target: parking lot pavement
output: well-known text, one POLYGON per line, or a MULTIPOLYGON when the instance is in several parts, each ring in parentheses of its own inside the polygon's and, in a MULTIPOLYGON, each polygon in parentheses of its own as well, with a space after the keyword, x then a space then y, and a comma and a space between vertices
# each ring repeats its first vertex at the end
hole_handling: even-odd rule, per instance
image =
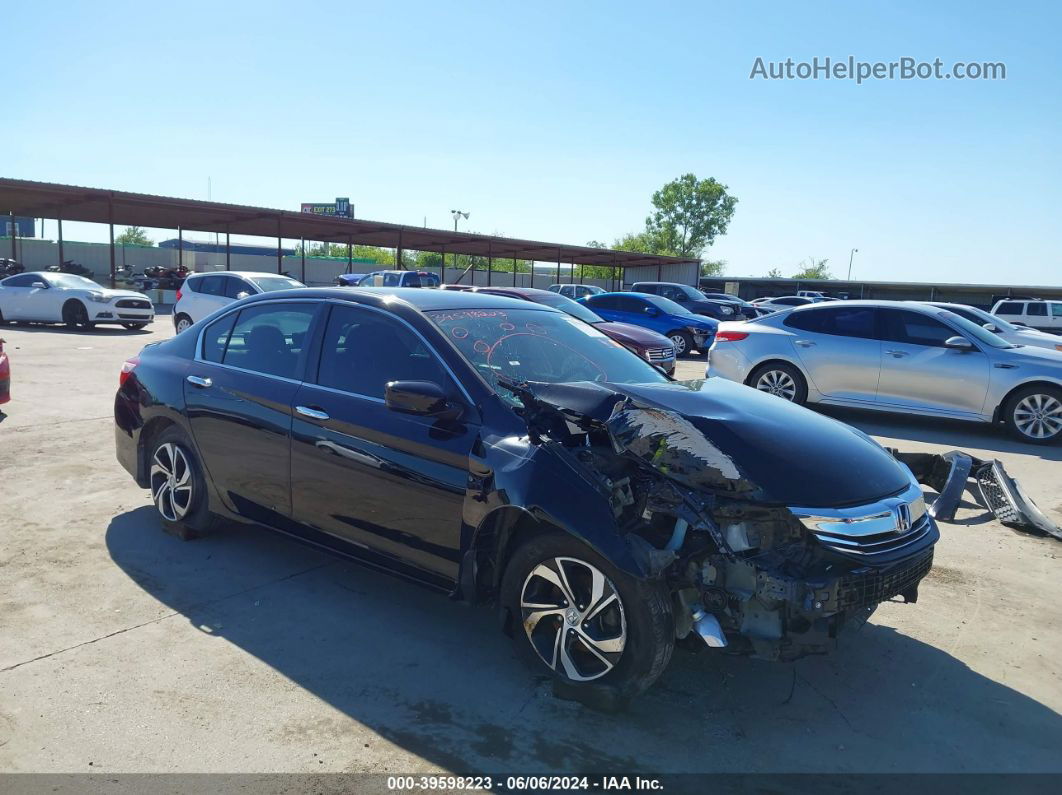
MULTIPOLYGON (((509 772, 858 771, 1062 771, 1060 542, 1006 530, 968 501, 955 524, 943 526, 936 564, 915 605, 887 604, 836 654, 785 665, 679 651, 660 682, 624 715, 604 715, 556 699, 517 662, 491 611, 470 608, 254 528, 237 528, 188 544, 162 534, 148 500, 114 460, 111 406, 121 362, 144 343, 172 333, 165 317, 146 333, 2 328, 12 360, 12 399, 0 424, 0 769, 10 771, 232 771, 509 772)), ((892 445, 919 450, 961 449, 1000 458, 1055 520, 1062 520, 1062 449, 1023 448, 990 429, 878 416, 837 414, 892 445)), ((681 362, 682 375, 703 376, 703 362, 681 362)))

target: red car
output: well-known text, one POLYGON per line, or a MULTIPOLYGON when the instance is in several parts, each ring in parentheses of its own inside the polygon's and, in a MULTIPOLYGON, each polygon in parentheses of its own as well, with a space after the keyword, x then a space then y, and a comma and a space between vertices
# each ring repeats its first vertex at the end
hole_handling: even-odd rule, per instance
POLYGON ((10 366, 8 357, 3 348, 4 340, 0 338, 0 404, 7 403, 10 399, 10 394, 9 390, 10 384, 10 366))
POLYGON ((491 286, 471 288, 475 291, 539 303, 552 307, 590 324, 603 333, 640 357, 661 368, 669 375, 673 375, 676 361, 675 349, 670 339, 653 331, 631 324, 606 321, 585 305, 554 292, 533 288, 491 286))

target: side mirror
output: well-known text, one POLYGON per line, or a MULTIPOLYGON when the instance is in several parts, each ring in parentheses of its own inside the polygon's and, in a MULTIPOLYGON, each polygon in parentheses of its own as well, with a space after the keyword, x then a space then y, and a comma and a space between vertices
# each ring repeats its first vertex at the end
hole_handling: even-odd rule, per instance
POLYGON ((239 300, 247 297, 251 294, 247 291, 242 291, 238 293, 236 297, 239 300))
POLYGON ((945 340, 944 347, 964 351, 968 351, 973 349, 972 343, 964 337, 960 336, 954 336, 945 340))
POLYGON ((442 388, 434 382, 409 380, 388 382, 385 388, 385 403, 389 409, 402 413, 425 416, 438 416, 449 415, 448 418, 454 419, 461 414, 459 410, 455 412, 442 388))
POLYGON ((982 325, 987 331, 995 333, 999 333, 999 328, 992 323, 986 323, 982 325))
POLYGON ((32 283, 31 287, 39 289, 48 289, 48 285, 44 282, 39 281, 32 283))
POLYGON ((655 317, 659 315, 659 311, 656 307, 652 306, 646 306, 643 311, 647 315, 651 317, 655 317))

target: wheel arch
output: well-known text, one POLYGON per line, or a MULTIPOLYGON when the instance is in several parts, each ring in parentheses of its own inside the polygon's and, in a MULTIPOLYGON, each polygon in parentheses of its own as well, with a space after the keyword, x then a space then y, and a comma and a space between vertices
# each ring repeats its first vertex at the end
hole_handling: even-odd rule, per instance
POLYGON ((754 374, 767 365, 780 364, 784 364, 793 367, 799 371, 801 375, 810 386, 811 382, 807 374, 799 363, 791 359, 778 355, 773 355, 756 362, 750 366, 749 372, 744 381, 745 385, 751 385, 752 378, 754 374))
POLYGON ((992 422, 997 423, 1003 421, 1003 410, 1007 405, 1016 393, 1031 386, 1039 386, 1048 387, 1058 392, 1062 392, 1062 382, 1053 381, 1047 378, 1039 377, 1035 377, 1020 383, 1012 388, 1002 397, 994 408, 992 422))
POLYGON ((149 458, 154 441, 166 430, 171 427, 180 427, 178 423, 166 416, 155 416, 148 420, 140 431, 138 442, 138 451, 137 460, 138 464, 137 481, 140 486, 144 488, 148 487, 148 474, 149 458))

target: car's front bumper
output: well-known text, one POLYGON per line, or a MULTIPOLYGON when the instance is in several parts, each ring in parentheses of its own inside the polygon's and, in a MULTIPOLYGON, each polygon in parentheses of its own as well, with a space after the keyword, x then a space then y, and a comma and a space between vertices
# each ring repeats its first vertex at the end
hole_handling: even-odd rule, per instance
POLYGON ((153 322, 155 316, 154 309, 118 307, 113 304, 100 304, 96 306, 89 306, 90 321, 99 324, 149 323, 153 322))

